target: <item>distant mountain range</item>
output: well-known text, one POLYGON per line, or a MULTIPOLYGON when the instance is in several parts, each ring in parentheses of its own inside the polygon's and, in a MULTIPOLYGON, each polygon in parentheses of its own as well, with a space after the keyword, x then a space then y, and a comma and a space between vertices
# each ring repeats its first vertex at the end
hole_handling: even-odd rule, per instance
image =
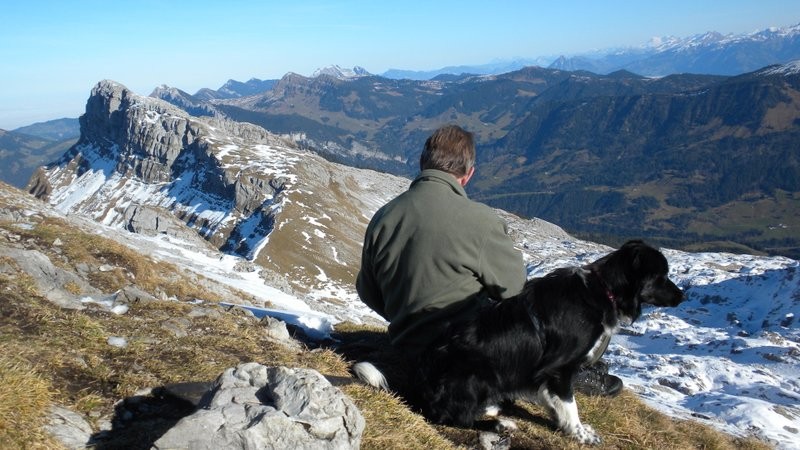
MULTIPOLYGON (((430 70, 389 69, 379 76, 392 79, 429 80, 445 75, 495 75, 511 72, 530 66, 534 66, 571 71, 584 70, 599 74, 609 74, 623 69, 644 76, 661 76, 684 73, 723 75, 736 75, 757 70, 768 65, 786 63, 800 58, 800 24, 791 26, 765 29, 745 34, 725 34, 710 32, 682 38, 671 36, 655 38, 637 47, 613 48, 566 56, 561 55, 501 60, 483 64, 451 66, 430 70)), ((246 82, 230 80, 216 91, 204 88, 193 95, 201 99, 245 97, 269 90, 279 80, 261 80, 253 78, 246 82)), ((346 69, 333 65, 318 69, 310 76, 328 75, 342 79, 371 74, 361 67, 346 69)))
POLYGON ((582 234, 608 242, 610 236, 648 235, 670 245, 685 246, 693 242, 717 241, 717 249, 737 250, 723 242, 744 244, 767 252, 800 256, 797 231, 800 227, 800 160, 797 152, 800 133, 800 65, 796 62, 734 77, 675 75, 659 79, 646 79, 618 73, 606 77, 581 75, 573 71, 570 79, 556 84, 528 104, 505 136, 487 143, 480 159, 481 171, 473 192, 489 204, 526 215, 541 217, 582 234))
MULTIPOLYGON (((645 76, 662 76, 685 73, 720 75, 736 75, 757 70, 768 65, 786 63, 800 58, 800 24, 790 26, 766 29, 746 34, 725 34, 710 32, 682 38, 671 36, 655 38, 637 47, 613 48, 572 55, 558 55, 495 61, 483 64, 451 66, 430 70, 390 69, 378 75, 389 79, 430 80, 444 76, 446 80, 452 80, 452 76, 473 75, 496 75, 511 72, 532 66, 571 71, 585 70, 598 74, 608 74, 622 70, 645 76)), ((228 99, 251 96, 270 90, 280 80, 263 80, 252 78, 246 82, 229 80, 217 90, 202 88, 192 96, 198 100, 228 99)), ((324 75, 345 79, 374 74, 359 66, 350 69, 333 65, 317 69, 310 77, 315 78, 324 75)))
POLYGON ((10 131, 0 130, 0 180, 20 188, 24 188, 35 169, 45 163, 56 159, 75 143, 80 134, 78 119, 64 118, 55 120, 33 124, 10 131))
POLYGON ((71 139, 77 139, 80 135, 80 126, 77 118, 63 118, 37 123, 12 130, 14 133, 23 134, 51 141, 61 141, 71 139))
POLYGON ((645 76, 663 76, 671 74, 685 73, 727 75, 736 75, 757 70, 768 65, 784 63, 800 58, 800 24, 792 26, 766 29, 751 33, 735 35, 731 34, 725 35, 715 32, 695 35, 685 38, 667 37, 655 39, 639 48, 629 48, 558 58, 548 67, 566 70, 585 70, 602 74, 606 74, 620 70, 625 70, 645 76))
POLYGON ((541 57, 539 58, 518 58, 506 61, 498 61, 490 63, 477 65, 469 65, 449 66, 438 69, 425 71, 419 70, 390 69, 380 75, 384 77, 394 79, 429 80, 448 75, 462 75, 466 74, 477 75, 493 75, 511 72, 527 66, 539 66, 546 67, 555 59, 551 57, 541 57))
POLYGON ((476 134, 479 147, 479 171, 468 190, 475 198, 526 217, 541 217, 586 237, 613 244, 619 239, 642 236, 679 248, 702 243, 708 248, 800 256, 800 167, 795 150, 800 138, 800 79, 795 62, 736 76, 680 74, 651 79, 624 70, 605 75, 588 72, 530 67, 500 75, 462 76, 432 80, 395 80, 373 75, 342 77, 321 74, 313 79, 289 73, 262 94, 203 102, 185 93, 160 97, 177 105, 196 104, 213 110, 213 114, 255 124, 284 135, 334 161, 413 177, 423 141, 434 128, 444 123, 459 123, 476 134))
POLYGON ((219 90, 202 89, 193 95, 170 86, 160 86, 150 95, 167 101, 196 116, 219 116, 254 124, 283 135, 333 161, 409 176, 414 175, 421 144, 433 128, 444 123, 457 123, 476 133, 480 155, 478 175, 470 186, 471 196, 528 217, 534 216, 553 221, 582 236, 612 244, 625 237, 644 236, 681 249, 700 242, 713 248, 800 256, 800 195, 798 163, 794 150, 800 136, 800 98, 796 65, 786 58, 800 58, 799 25, 735 36, 710 33, 684 39, 662 38, 640 48, 558 59, 545 68, 538 64, 508 71, 513 65, 526 65, 531 61, 443 69, 431 79, 411 79, 421 75, 392 73, 402 79, 370 74, 362 68, 345 69, 335 66, 319 69, 312 78, 290 73, 279 80, 229 81, 219 90), (680 73, 661 77, 643 77, 641 73, 680 72, 701 60, 709 63, 705 74, 680 73), (723 75, 731 70, 746 71, 740 76, 723 75), (605 71, 620 67, 637 68, 639 73, 628 70, 605 71), (736 61, 740 68, 732 70, 729 61, 736 61), (589 64, 596 72, 580 69, 589 64))
POLYGON ((275 84, 275 80, 261 80, 253 78, 245 82, 241 82, 234 80, 229 80, 221 87, 216 91, 206 88, 199 90, 194 96, 199 100, 203 100, 222 99, 235 98, 257 94, 269 90, 275 84))

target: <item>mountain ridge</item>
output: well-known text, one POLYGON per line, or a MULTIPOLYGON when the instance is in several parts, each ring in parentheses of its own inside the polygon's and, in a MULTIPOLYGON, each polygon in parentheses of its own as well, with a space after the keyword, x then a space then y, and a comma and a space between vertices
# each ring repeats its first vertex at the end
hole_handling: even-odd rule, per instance
POLYGON ((62 141, 79 137, 80 131, 78 119, 72 118, 61 118, 42 122, 35 123, 27 126, 17 128, 11 131, 16 133, 20 133, 54 141, 62 141))
POLYGON ((333 161, 409 176, 414 175, 422 141, 441 123, 456 123, 475 133, 478 149, 479 170, 468 192, 495 206, 529 217, 540 217, 603 242, 617 243, 627 235, 644 233, 658 242, 678 247, 703 242, 711 242, 709 250, 746 245, 746 250, 800 256, 800 246, 789 230, 800 226, 794 205, 798 202, 798 167, 790 149, 800 130, 795 62, 734 76, 680 74, 651 79, 623 70, 608 74, 529 67, 500 75, 469 76, 427 81, 393 80, 374 75, 345 80, 331 77, 309 78, 290 73, 276 83, 272 90, 252 96, 211 102, 219 113, 232 119, 252 123, 286 136, 333 161), (745 214, 740 210, 750 208, 784 213, 745 214), (754 157, 759 152, 769 158, 754 157))
POLYGON ((10 131, 0 130, 0 179, 18 188, 24 188, 36 168, 47 162, 57 158, 76 142, 79 132, 74 131, 77 127, 77 119, 69 119, 65 118, 31 125, 10 131))
POLYGON ((662 76, 679 73, 697 73, 732 76, 753 71, 768 65, 785 63, 800 58, 800 24, 776 28, 774 27, 747 33, 735 34, 724 34, 712 31, 681 38, 671 36, 652 39, 647 45, 610 51, 579 54, 569 57, 561 56, 548 67, 572 70, 587 70, 599 73, 607 73, 624 69, 646 76, 662 76))
MULTIPOLYGON (((718 61, 701 71, 687 70, 694 73, 731 76, 753 71, 768 65, 784 63, 800 58, 800 24, 777 27, 772 27, 747 33, 723 33, 712 31, 681 37, 669 36, 655 37, 640 46, 615 47, 567 55, 510 58, 481 64, 466 64, 427 70, 416 70, 392 68, 380 73, 382 77, 391 79, 430 80, 442 75, 496 75, 516 71, 528 66, 535 66, 572 71, 585 70, 600 74, 607 74, 620 70, 628 70, 644 76, 662 76, 686 72, 690 63, 678 61, 685 59, 694 60, 703 59, 704 55, 693 53, 702 50, 718 50, 728 47, 729 58, 740 61, 734 68, 725 67, 718 61), (772 51, 761 50, 757 59, 742 57, 740 50, 729 48, 733 45, 754 45, 772 46, 772 51), (659 70, 654 67, 658 58, 665 59, 673 58, 675 61, 664 66, 663 61, 657 64, 659 70), (794 40, 786 44, 781 42, 790 39, 794 40)), ((264 80, 252 78, 245 83, 231 79, 218 89, 202 88, 193 95, 204 100, 244 97, 269 90, 277 80, 264 80)), ((323 74, 344 78, 370 75, 368 71, 359 65, 349 70, 334 64, 316 69, 309 77, 313 78, 323 74)), ((752 46, 745 51, 754 51, 752 46)))

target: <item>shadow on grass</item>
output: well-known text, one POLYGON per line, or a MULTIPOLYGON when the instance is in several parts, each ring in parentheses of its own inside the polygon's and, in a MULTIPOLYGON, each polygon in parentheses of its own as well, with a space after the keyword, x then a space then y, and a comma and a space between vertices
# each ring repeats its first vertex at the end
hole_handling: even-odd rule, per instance
POLYGON ((89 445, 96 450, 109 450, 124 449, 128 450, 151 449, 156 441, 183 418, 193 413, 199 400, 211 388, 211 383, 179 383, 153 389, 151 395, 127 397, 116 405, 111 429, 99 432, 92 436, 89 445))
POLYGON ((332 334, 333 342, 329 343, 329 349, 339 354, 347 361, 352 363, 361 362, 370 362, 384 374, 393 392, 405 399, 406 403, 413 404, 414 398, 409 395, 414 393, 413 373, 410 369, 412 368, 408 358, 391 345, 388 333, 380 331, 366 330, 338 331, 332 334))

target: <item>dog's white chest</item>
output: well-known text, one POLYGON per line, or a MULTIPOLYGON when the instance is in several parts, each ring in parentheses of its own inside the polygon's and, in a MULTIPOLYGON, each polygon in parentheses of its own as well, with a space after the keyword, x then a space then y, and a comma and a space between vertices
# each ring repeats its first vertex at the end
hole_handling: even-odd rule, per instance
POLYGON ((609 344, 611 337, 614 333, 614 330, 608 328, 604 328, 604 331, 589 351, 586 356, 584 365, 590 365, 595 363, 602 356, 609 344))

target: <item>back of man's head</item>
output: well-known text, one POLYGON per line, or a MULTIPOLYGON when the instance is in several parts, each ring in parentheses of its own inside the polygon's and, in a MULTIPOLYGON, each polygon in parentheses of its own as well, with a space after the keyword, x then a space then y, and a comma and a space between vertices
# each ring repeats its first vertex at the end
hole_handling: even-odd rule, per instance
POLYGON ((466 175, 473 166, 475 161, 475 151, 473 134, 455 125, 447 125, 438 129, 426 140, 424 148, 420 158, 420 170, 438 169, 459 177, 466 175))

